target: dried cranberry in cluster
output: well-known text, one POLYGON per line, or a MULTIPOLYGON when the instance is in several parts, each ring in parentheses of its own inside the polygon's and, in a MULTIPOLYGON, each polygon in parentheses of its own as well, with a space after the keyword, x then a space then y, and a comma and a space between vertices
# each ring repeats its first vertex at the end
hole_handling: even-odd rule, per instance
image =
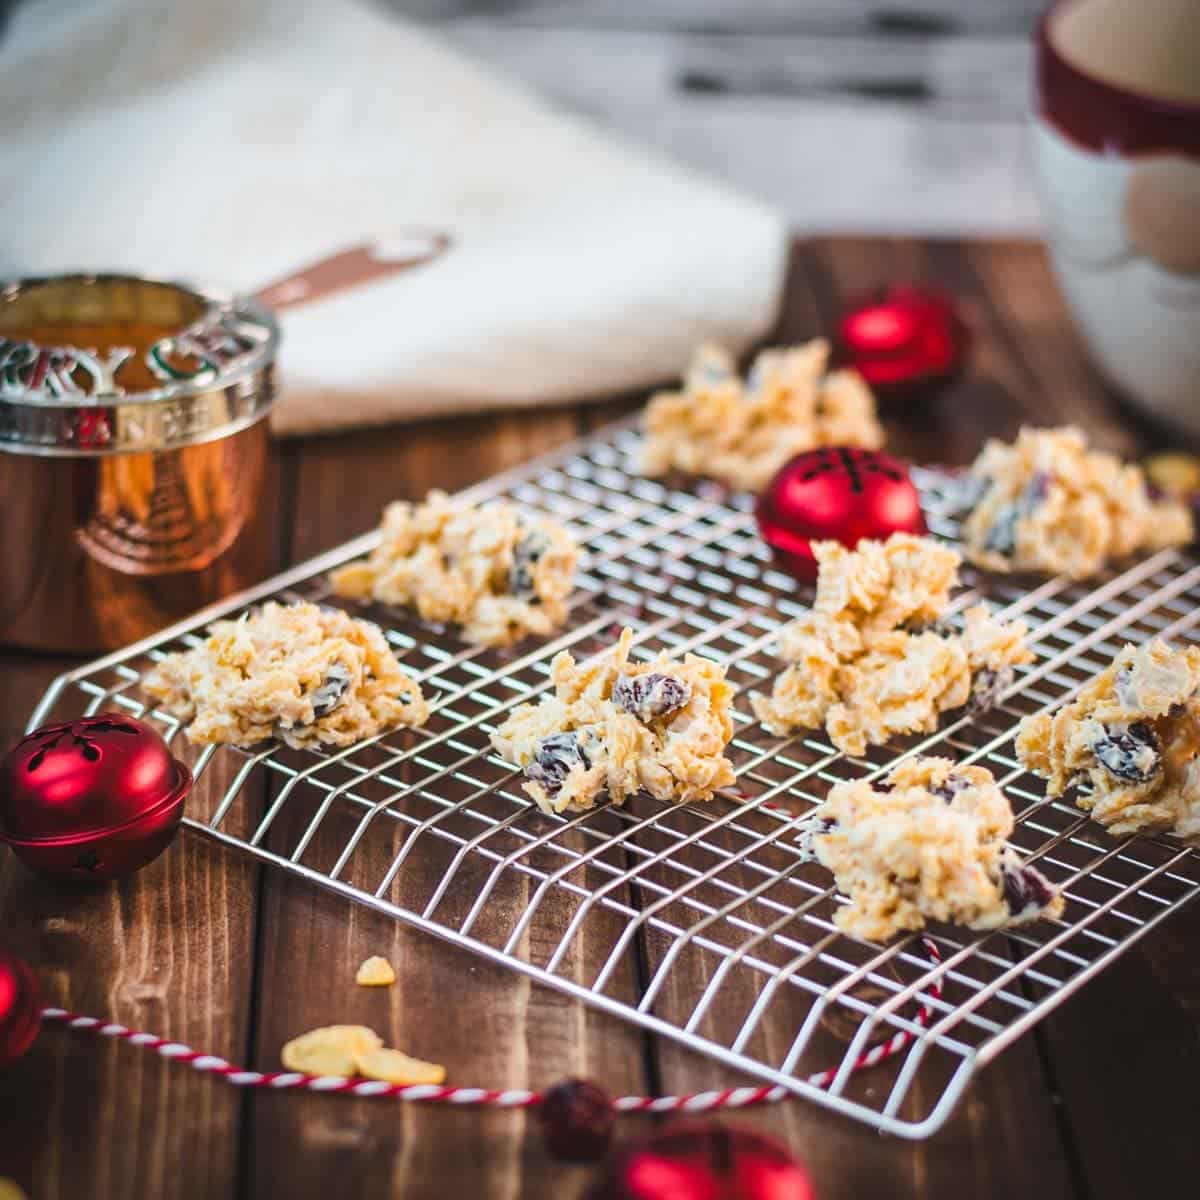
POLYGON ((1014 916, 1046 908, 1053 900, 1056 894, 1054 887, 1038 869, 1028 865, 1020 866, 1003 864, 1001 868, 1001 881, 1006 904, 1014 916))
POLYGON ((985 539, 985 548, 1005 556, 1011 556, 1016 552, 1017 523, 1034 514, 1047 497, 1054 480, 1048 472, 1038 470, 1032 477, 1016 500, 1000 508, 985 539))
POLYGON ((544 1094, 539 1111, 546 1146, 556 1156, 569 1161, 593 1161, 603 1156, 611 1140, 614 1122, 614 1113, 610 1096, 597 1085, 584 1079, 570 1078, 554 1086, 544 1094))
POLYGON ((1004 692, 1011 686, 1015 676, 1013 669, 1009 664, 998 669, 982 668, 975 673, 971 686, 970 707, 973 712, 984 712, 995 706, 1004 692))
POLYGON ((808 862, 815 861, 816 857, 815 846, 815 838, 826 835, 837 827, 836 823, 831 817, 823 816, 814 816, 809 818, 801 825, 798 840, 802 861, 808 862))
POLYGON ((349 689, 352 679, 350 670, 344 664, 334 661, 328 668, 322 682, 312 695, 313 715, 316 720, 329 714, 341 703, 349 689))
POLYGON ((1115 725, 1104 727, 1102 733, 1092 742, 1092 750, 1099 762, 1109 774, 1123 781, 1136 784, 1147 782, 1161 770, 1161 748, 1153 728, 1144 722, 1137 722, 1127 726, 1115 725))
POLYGON ((535 596, 534 569, 550 546, 549 539, 542 533, 535 531, 529 531, 514 545, 513 558, 509 573, 508 588, 511 595, 519 599, 528 599, 535 596))
POLYGON ((941 784, 933 786, 928 790, 931 796, 941 799, 949 805, 958 794, 972 786, 971 780, 951 772, 941 784))
POLYGON ((533 759, 525 768, 525 774, 530 780, 540 784, 549 795, 554 795, 562 788, 567 776, 577 765, 582 765, 585 769, 591 765, 578 734, 573 731, 567 731, 550 735, 538 741, 533 759))
POLYGON ((634 716, 644 723, 672 713, 685 706, 691 700, 691 687, 686 682, 662 673, 654 672, 638 676, 620 675, 612 688, 611 698, 616 707, 634 716))

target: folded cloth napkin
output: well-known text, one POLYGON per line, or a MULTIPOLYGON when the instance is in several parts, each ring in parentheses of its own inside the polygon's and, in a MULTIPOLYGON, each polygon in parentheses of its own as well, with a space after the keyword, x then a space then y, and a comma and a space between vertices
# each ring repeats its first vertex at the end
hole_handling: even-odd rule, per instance
MULTIPOLYGON (((29 0, 17 8, 0 46, 0 276, 106 268, 210 281, 252 292, 341 251, 338 263, 356 264, 421 244, 437 247, 424 264, 394 273, 369 272, 354 286, 316 287, 308 302, 283 310, 282 397, 275 415, 278 432, 296 433, 613 394, 676 376, 695 343, 710 337, 740 351, 770 327, 787 255, 782 218, 763 205, 610 138, 464 60, 430 33, 356 0, 71 0, 29 0)), ((313 279, 303 276, 269 296, 293 300, 313 279)))

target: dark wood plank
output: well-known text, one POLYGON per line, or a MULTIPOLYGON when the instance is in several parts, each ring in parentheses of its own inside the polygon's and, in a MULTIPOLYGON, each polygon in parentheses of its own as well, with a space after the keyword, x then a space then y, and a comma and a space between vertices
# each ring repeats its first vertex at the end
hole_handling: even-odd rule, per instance
POLYGON ((1100 974, 1044 1023, 1037 1035, 1045 1045, 1066 1126, 1091 1200, 1123 1200, 1131 1196, 1167 1194, 1200 1174, 1200 1145, 1196 1137, 1197 1105, 1194 1082, 1200 1067, 1200 969, 1194 949, 1200 936, 1200 905, 1194 902, 1100 974))
MULTIPOLYGON (((1106 387, 1091 365, 1061 301, 1042 247, 1029 243, 883 243, 867 240, 838 240, 813 247, 817 275, 833 284, 828 318, 853 297, 898 277, 939 284, 964 301, 976 337, 969 375, 905 424, 910 453, 951 462, 967 462, 982 436, 1011 436, 1020 421, 1081 423, 1096 442, 1130 457, 1171 441, 1171 437, 1136 414, 1106 387)), ((1000 1075, 1024 1046, 1037 1042, 1045 1060, 1048 1090, 1061 1097, 1057 1109, 1075 1176, 1092 1196, 1117 1198, 1196 1173, 1200 1151, 1191 1132, 1195 1107, 1189 1093, 1198 1051, 1195 1032, 1198 986, 1192 946, 1200 913, 1194 904, 1090 983, 1034 1035, 1007 1052, 984 1078, 1000 1075)))
MULTIPOLYGON (((239 1063, 247 1053, 258 868, 198 836, 184 831, 161 858, 130 879, 89 888, 55 885, 24 871, 7 851, 0 851, 0 940, 32 964, 39 976, 45 1002, 159 1034, 239 1063)), ((52 1026, 43 1030, 29 1055, 0 1079, 0 1168, 40 1200, 140 1194, 179 1199, 233 1194, 238 1177, 243 1093, 139 1049, 52 1026)), ((0 733, 6 747, 22 733, 30 711, 52 678, 75 662, 9 652, 0 658, 7 685, 0 696, 0 733)), ((279 569, 277 461, 271 464, 259 553, 265 575, 279 569)), ((215 759, 189 799, 189 808, 210 804, 232 777, 233 763, 215 759)), ((64 697, 61 716, 77 715, 88 698, 78 693, 64 697)))
MULTIPOLYGON (((1028 1039, 1011 1048, 975 1081, 947 1126, 926 1143, 881 1138, 866 1127, 799 1100, 738 1118, 781 1138, 807 1160, 823 1198, 884 1194, 916 1197, 948 1195, 970 1177, 973 1196, 1031 1195, 1062 1198, 1073 1195, 1071 1164, 1060 1138, 1036 1045, 1028 1039)), ((798 245, 774 341, 791 342, 831 333, 844 306, 897 279, 950 286, 936 262, 916 243, 866 241, 798 245)), ((988 351, 988 373, 963 380, 952 398, 920 402, 934 411, 916 412, 912 403, 887 413, 890 439, 912 455, 962 461, 977 445, 978 431, 970 426, 981 410, 999 422, 1010 419, 1013 403, 1003 382, 1014 371, 1004 352, 994 350, 994 330, 983 315, 975 320, 988 351)), ((782 1061, 811 1005, 811 996, 783 987, 763 1018, 752 1047, 772 1062, 782 1061)), ((664 1040, 657 1047, 663 1086, 669 1092, 730 1085, 730 1071, 664 1040)), ((671 1020, 685 1020, 716 969, 717 955, 696 952, 681 956, 664 991, 660 1012, 671 1020)), ((729 977, 701 1031, 728 1045, 763 986, 745 973, 729 977)), ((800 1068, 804 1074, 839 1062, 858 1024, 847 1009, 827 1013, 800 1068)), ((936 1082, 921 1083, 899 1115, 922 1120, 936 1100, 936 1082)), ((737 889, 761 884, 762 876, 742 866, 723 867, 718 880, 737 889)), ((887 1067, 862 1077, 860 1099, 890 1087, 896 1075, 887 1067)), ((820 936, 820 928, 795 920, 779 932, 795 941, 809 945, 820 936)), ((759 926, 779 915, 764 905, 746 904, 735 915, 759 926)), ((711 929, 711 940, 734 948, 750 935, 722 924, 711 929)), ((744 849, 746 838, 719 834, 706 839, 729 856, 744 849)), ((765 961, 781 966, 792 956, 785 948, 759 943, 755 952, 765 961)), ((853 963, 865 959, 842 939, 830 952, 853 963)), ((698 871, 714 866, 712 852, 687 856, 698 871)), ((783 868, 789 864, 764 851, 755 855, 765 867, 783 868)), ((699 889, 693 898, 713 905, 720 899, 716 889, 699 889)), ((767 893, 780 904, 797 903, 804 893, 767 893)), ((977 285, 958 293, 974 308, 980 304, 977 285)), ((668 911, 682 924, 690 919, 680 905, 668 911)), ((782 767, 768 771, 768 779, 786 775, 782 767)), ((734 674, 743 687, 756 681, 734 674)))
MULTIPOLYGON (((282 1042, 312 1026, 335 1022, 365 1022, 407 1052, 447 1064, 450 1082, 475 1086, 543 1088, 572 1073, 595 1077, 617 1092, 645 1091, 641 1036, 626 1024, 390 919, 270 870, 266 878, 256 1047, 260 1065, 275 1065, 282 1042), (357 964, 373 952, 387 955, 400 976, 394 988, 372 991, 354 987, 357 964)), ((255 1096, 247 1143, 247 1194, 372 1196, 384 1193, 409 1198, 461 1195, 575 1195, 587 1172, 553 1163, 542 1151, 537 1123, 524 1112, 464 1111, 372 1101, 330 1102, 318 1096, 255 1096)), ((580 425, 572 411, 438 423, 365 436, 296 444, 294 556, 305 557, 375 524, 381 506, 391 498, 420 498, 430 487, 459 488, 576 436, 580 425)), ((400 875, 391 896, 405 906, 423 906, 446 862, 428 838, 400 875)), ((475 931, 487 943, 511 927, 530 900, 531 884, 505 876, 475 931)), ((404 836, 375 829, 352 864, 362 878, 380 879, 404 836)), ((579 981, 594 974, 615 935, 610 926, 607 940, 585 941, 568 960, 567 973, 579 981)), ((350 827, 333 816, 324 822, 306 857, 333 860, 350 827)), ((549 897, 543 928, 565 929, 572 911, 558 896, 549 897)), ((277 834, 284 845, 295 839, 285 820, 277 834)), ((635 986, 627 966, 623 986, 635 986)))
MULTIPOLYGON (((613 1089, 687 1091, 730 1084, 731 1072, 663 1040, 644 1070, 645 1041, 632 1029, 341 899, 267 871, 260 919, 256 868, 196 837, 183 837, 163 860, 121 886, 80 893, 49 888, 0 854, 0 927, 4 941, 39 968, 48 999, 161 1032, 240 1061, 273 1066, 283 1039, 331 1019, 364 1020, 412 1052, 447 1062, 455 1082, 541 1087, 568 1073, 590 1074, 613 1089), (388 992, 363 992, 350 982, 358 960, 382 950, 400 967, 400 983, 388 992)), ((587 1175, 549 1161, 521 1114, 427 1109, 295 1095, 246 1095, 137 1051, 51 1028, 22 1063, 0 1079, 0 1167, 38 1199, 131 1193, 177 1197, 236 1194, 573 1195, 587 1175)), ((780 1135, 812 1164, 822 1196, 960 1196, 1116 1197, 1175 1189, 1200 1169, 1187 1083, 1199 1068, 1200 979, 1191 947, 1200 930, 1196 906, 1159 929, 979 1076, 946 1129, 925 1145, 881 1138, 813 1106, 794 1102, 734 1119, 780 1135)), ((897 278, 940 283, 962 298, 977 335, 970 374, 942 394, 885 413, 897 447, 917 457, 966 462, 986 434, 1010 436, 1019 420, 1080 420, 1104 443, 1130 454, 1162 437, 1125 411, 1097 380, 1065 319, 1040 251, 1033 246, 843 239, 799 245, 776 340, 796 340, 829 330, 845 302, 897 278)), ((280 497, 289 514, 289 558, 304 557, 373 525, 386 498, 467 484, 629 409, 627 400, 581 410, 482 418, 286 445, 280 497)), ((4 654, 7 687, 0 701, 0 732, 10 741, 59 662, 4 654)), ((691 1005, 706 978, 683 969, 663 994, 663 1012, 691 1005)), ((586 979, 604 945, 582 946, 570 967, 586 979)), ((495 919, 509 919, 520 892, 506 893, 495 919)), ((846 1030, 823 1030, 822 1045, 835 1052, 846 1030)), ((783 1017, 774 1037, 791 1032, 783 1017)))
MULTIPOLYGON (((1200 968, 1192 951, 1200 932, 1200 905, 1192 903, 1091 982, 1038 1030, 1056 1089, 1061 1093, 1063 1119, 1090 1196, 1103 1200, 1169 1190, 1177 1180, 1195 1177, 1200 1168, 1200 1146, 1195 1137, 1196 1104, 1192 1082, 1200 1068, 1200 1043, 1195 1036, 1200 1008, 1200 968)), ((1172 439, 1121 404, 1099 381, 1071 327, 1038 248, 1026 246, 978 246, 963 256, 964 266, 976 275, 1007 338, 1023 357, 1040 408, 1060 419, 1084 424, 1093 440, 1129 456, 1172 439)))
MULTIPOLYGON (((113 886, 82 890, 50 886, 20 869, 8 857, 0 869, 0 920, 5 943, 37 969, 45 1002, 129 1024, 238 1061, 245 1054, 251 961, 247 933, 254 928, 254 868, 197 837, 184 836, 160 859, 132 879, 113 886)), ((237 1171, 241 1095, 234 1089, 128 1045, 102 1041, 55 1025, 44 1030, 28 1056, 0 1080, 0 1169, 44 1200, 136 1194, 178 1198, 232 1194, 237 1171)))

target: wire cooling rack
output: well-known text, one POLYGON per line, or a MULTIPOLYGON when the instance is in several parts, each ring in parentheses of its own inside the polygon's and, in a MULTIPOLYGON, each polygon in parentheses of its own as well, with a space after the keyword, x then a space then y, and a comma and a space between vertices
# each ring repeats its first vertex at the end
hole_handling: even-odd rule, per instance
MULTIPOLYGON (((145 707, 139 678, 163 653, 195 644, 208 621, 270 598, 338 603, 324 582, 327 570, 372 549, 378 535, 368 534, 135 646, 63 675, 51 686, 30 723, 119 707, 157 722, 198 775, 188 826, 743 1071, 895 1134, 924 1138, 942 1125, 974 1073, 1140 937, 1200 892, 1200 854, 1166 838, 1110 839, 1068 802, 1050 802, 1014 757, 1013 734, 1021 716, 1059 702, 1102 667, 1126 640, 1191 635, 1199 620, 1200 562, 1188 553, 1166 550, 1084 587, 1065 580, 986 580, 966 570, 956 610, 983 594, 1007 616, 1026 620, 1035 656, 995 708, 855 758, 838 753, 819 732, 785 739, 770 736, 752 720, 747 693, 768 689, 782 665, 771 653, 779 626, 803 611, 812 593, 773 567, 755 532, 750 499, 710 485, 672 486, 638 477, 634 464, 639 436, 627 422, 474 488, 463 498, 509 497, 564 520, 586 549, 568 628, 553 641, 485 652, 379 606, 346 606, 382 624, 396 653, 435 703, 429 724, 338 751, 299 752, 269 744, 250 751, 188 748, 176 722, 145 707), (987 766, 1004 786, 1018 816, 1013 841, 1066 893, 1060 920, 982 935, 940 925, 927 931, 940 962, 912 935, 881 946, 845 936, 831 922, 838 900, 825 870, 802 857, 796 826, 836 780, 879 775, 900 756, 920 750, 987 766), (609 646, 623 622, 636 628, 635 656, 694 651, 722 661, 740 691, 731 751, 738 785, 707 804, 672 806, 644 797, 563 817, 544 816, 525 798, 516 773, 492 753, 487 736, 512 707, 547 690, 550 661, 561 648, 583 658, 609 646), (868 1071, 851 1069, 868 1045, 903 1032, 911 1036, 903 1053, 868 1071), (832 1062, 838 1074, 825 1089, 806 1081, 832 1062)), ((957 532, 931 472, 917 472, 932 530, 952 540, 957 532)))

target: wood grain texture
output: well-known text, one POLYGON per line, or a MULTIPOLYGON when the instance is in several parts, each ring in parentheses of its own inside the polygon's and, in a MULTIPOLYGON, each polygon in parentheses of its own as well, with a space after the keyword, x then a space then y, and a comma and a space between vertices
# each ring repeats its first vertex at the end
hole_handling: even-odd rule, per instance
MULTIPOLYGON (((928 1142, 910 1144, 887 1138, 820 1109, 797 1103, 740 1119, 783 1139, 802 1153, 822 1185, 822 1200, 871 1196, 940 1196, 1007 1197, 1015 1195, 1068 1198, 1076 1195, 1072 1161, 1060 1135, 1048 1082, 1035 1040, 1025 1038, 976 1079, 949 1123, 928 1142)), ((979 282, 961 273, 962 247, 922 243, 845 240, 796 244, 784 307, 773 340, 798 341, 829 331, 846 304, 900 279, 951 290, 968 310, 978 346, 987 348, 982 364, 976 357, 970 375, 942 397, 893 409, 886 416, 890 443, 916 457, 958 463, 974 455, 981 434, 1011 435, 1020 419, 1033 417, 1041 394, 1025 388, 1019 351, 1027 330, 1005 344, 979 282)), ((666 1041, 655 1045, 664 1091, 692 1090, 699 1076, 708 1087, 730 1086, 729 1071, 666 1041)), ((692 955, 679 960, 659 1012, 684 1021, 711 976, 713 956, 692 955)), ((837 1064, 856 1025, 842 1009, 825 1020, 804 1060, 806 1072, 837 1064)), ((810 1004, 799 996, 792 1004, 774 1002, 762 1024, 762 1045, 777 1060, 783 1056, 810 1004)), ((722 1000, 705 1026, 716 1040, 728 1043, 755 995, 746 977, 722 987, 722 1000)), ((1041 283, 1045 265, 1033 247, 1012 247, 1022 264, 1026 290, 1041 283)), ((723 881, 749 887, 761 880, 751 872, 735 868, 722 871, 723 881)), ((924 1117, 929 1100, 918 1091, 908 1116, 924 1117)), ((710 866, 713 858, 695 855, 692 864, 698 871, 710 866)), ((785 934, 804 939, 803 929, 786 927, 785 934)), ((737 845, 724 838, 726 852, 736 852, 737 845)), ((979 254, 990 265, 990 247, 979 254)))
MULTIPOLYGON (((93 1014, 199 1047, 237 1063, 247 1055, 259 868, 202 839, 180 836, 168 852, 133 878, 96 887, 51 885, 21 868, 6 850, 0 857, 0 942, 37 968, 45 1003, 93 1014)), ((147 1195, 175 1200, 236 1194, 245 1096, 136 1048, 55 1029, 43 1032, 23 1062, 0 1078, 0 1176, 12 1176, 37 1200, 63 1200, 86 1196, 147 1195)), ((22 734, 31 710, 52 679, 78 661, 11 653, 0 655, 7 686, 0 693, 0 731, 6 748, 22 734)), ((281 566, 278 456, 269 465, 259 559, 271 571, 281 566)), ((203 806, 231 780, 229 763, 213 762, 188 801, 203 806)))
MULTIPOLYGON (((641 1035, 630 1027, 513 973, 347 902, 271 873, 265 881, 263 936, 258 952, 263 991, 255 1028, 256 1059, 266 1070, 276 1066, 282 1041, 314 1026, 336 1022, 366 1023, 408 1053, 445 1063, 450 1081, 470 1086, 543 1088, 572 1074, 600 1078, 619 1092, 645 1091, 641 1035), (384 954, 396 968, 399 982, 386 990, 354 987, 354 970, 371 953, 384 954), (269 1002, 273 993, 290 997, 286 1005, 269 1002)), ((249 1127, 249 1194, 391 1196, 420 1200, 449 1196, 574 1195, 587 1172, 559 1169, 542 1154, 537 1120, 524 1112, 462 1112, 361 1101, 330 1105, 321 1097, 284 1097, 254 1096, 249 1127)), ((422 497, 431 486, 459 489, 579 435, 579 423, 572 412, 514 415, 418 426, 400 436, 371 434, 295 446, 294 555, 303 558, 371 526, 389 499, 422 497)), ((446 862, 427 841, 399 875, 393 898, 409 907, 422 907, 446 862)), ((513 924, 530 900, 531 886, 509 875, 501 882, 475 932, 486 942, 513 924)), ((389 839, 376 832, 353 862, 362 878, 379 879, 404 842, 401 832, 389 839)), ((351 827, 331 815, 307 854, 333 861, 351 827)), ((583 942, 567 969, 576 979, 594 975, 607 941, 583 942)), ((550 900, 543 924, 565 928, 571 913, 550 900)), ((284 846, 296 841, 286 813, 277 838, 284 846)), ((306 815, 293 811, 290 822, 297 828, 306 815)), ((626 971, 626 999, 634 984, 626 971)))
MULTIPOLYGON (((50 999, 153 1030, 260 1067, 275 1066, 282 1041, 307 1027, 332 1020, 363 1020, 412 1053, 446 1061, 456 1082, 541 1087, 570 1072, 591 1075, 615 1091, 703 1089, 732 1083, 730 1072, 434 940, 188 835, 148 871, 115 887, 69 893, 48 887, 0 853, 0 939, 35 964, 50 999), (387 953, 401 973, 397 987, 376 993, 353 987, 353 970, 369 953, 387 953)), ((133 1194, 181 1198, 237 1196, 572 1197, 581 1192, 588 1172, 548 1161, 532 1122, 522 1116, 297 1095, 243 1093, 138 1051, 53 1028, 45 1031, 28 1058, 0 1079, 0 1174, 14 1176, 35 1200, 86 1200, 133 1194)), ((810 1161, 823 1200, 854 1197, 938 1200, 1024 1195, 1043 1200, 1112 1200, 1177 1191, 1200 1172, 1190 1085, 1200 1068, 1200 977, 1193 948, 1200 931, 1200 908, 1194 906, 1155 932, 979 1076, 944 1130, 925 1144, 886 1139, 801 1101, 732 1118, 781 1137, 810 1161)), ((939 284, 960 298, 972 324, 975 346, 967 375, 942 394, 884 412, 893 444, 905 453, 961 464, 988 434, 1010 436, 1021 420, 1078 419, 1102 442, 1130 454, 1170 439, 1131 417, 1098 380, 1079 348, 1036 245, 858 239, 797 243, 776 340, 796 340, 828 331, 848 301, 897 279, 939 284)), ((630 409, 626 398, 604 406, 478 418, 279 445, 275 488, 277 552, 294 561, 374 524, 385 500, 472 483, 630 409)), ((0 732, 11 741, 60 662, 10 652, 0 657, 8 685, 0 697, 0 732)), ((661 1011, 694 1004, 702 963, 672 973, 661 1011)), ((603 937, 577 948, 569 968, 585 979, 606 949, 603 937)), ((490 920, 507 921, 528 893, 505 889, 490 920)), ((835 1052, 846 1031, 824 1030, 822 1047, 835 1052)), ((716 1020, 734 1020, 739 1002, 733 995, 716 1020)), ((429 883, 418 868, 402 886, 420 889, 429 883)), ((782 1015, 770 1037, 790 1035, 782 1015)))
MULTIPOLYGON (((52 886, 21 869, 6 851, 0 864, 0 941, 37 968, 45 1002, 105 1017, 203 1047, 235 1061, 245 1053, 251 961, 248 951, 255 920, 255 868, 200 839, 182 837, 168 853, 138 875, 115 886, 52 886)), ((0 1080, 0 1175, 11 1175, 39 1200, 138 1194, 177 1198, 232 1194, 236 1180, 241 1097, 231 1089, 213 1089, 211 1081, 120 1043, 98 1043, 57 1029, 43 1033, 28 1056, 0 1080)), ((37 695, 66 663, 4 657, 3 730, 6 747, 20 734, 37 695)))

